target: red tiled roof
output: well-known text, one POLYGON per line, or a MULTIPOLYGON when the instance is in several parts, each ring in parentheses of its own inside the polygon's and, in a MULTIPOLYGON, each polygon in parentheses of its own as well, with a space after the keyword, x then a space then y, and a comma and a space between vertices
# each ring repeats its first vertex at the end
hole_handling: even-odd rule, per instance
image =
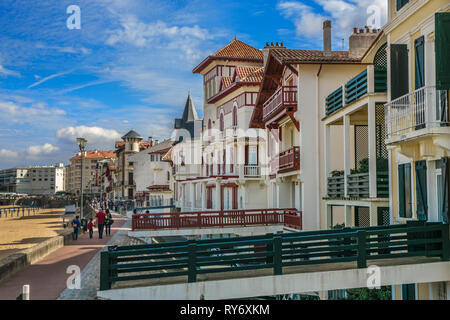
POLYGON ((263 78, 264 72, 264 67, 238 67, 240 66, 236 67, 236 74, 239 78, 240 82, 261 82, 263 78))
POLYGON ((275 57, 282 63, 360 63, 360 57, 350 57, 348 51, 331 51, 328 56, 324 51, 320 50, 294 49, 271 49, 270 53, 275 57))
POLYGON ((218 57, 239 58, 263 59, 263 55, 262 51, 255 48, 239 40, 235 39, 221 49, 216 52, 213 56, 218 57))
MULTIPOLYGON (((83 159, 87 158, 92 159, 98 159, 111 158, 115 158, 116 156, 117 155, 113 152, 108 151, 90 150, 91 151, 86 151, 84 157, 83 155, 83 159)), ((81 156, 79 153, 78 154, 71 158, 71 160, 75 160, 80 158, 81 156)))
POLYGON ((221 87, 220 85, 221 90, 223 90, 230 86, 231 85, 233 81, 233 77, 229 76, 224 76, 223 78, 222 76, 221 83, 221 87))
POLYGON ((262 51, 251 46, 239 40, 235 39, 229 43, 225 46, 212 55, 211 55, 206 58, 197 66, 193 69, 193 73, 199 73, 213 60, 227 60, 244 61, 248 61, 263 62, 263 55, 262 51))

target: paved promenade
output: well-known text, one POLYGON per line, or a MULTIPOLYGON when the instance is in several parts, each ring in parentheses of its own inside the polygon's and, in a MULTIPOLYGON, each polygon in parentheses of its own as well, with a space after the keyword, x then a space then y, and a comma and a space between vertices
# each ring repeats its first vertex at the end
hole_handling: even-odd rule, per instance
POLYGON ((30 300, 39 300, 44 299, 48 300, 63 299, 94 299, 96 290, 98 286, 99 253, 107 245, 116 244, 128 244, 133 242, 128 238, 127 234, 130 222, 124 217, 113 213, 114 223, 111 229, 111 235, 107 236, 103 235, 103 239, 98 239, 98 231, 94 232, 93 239, 89 239, 89 233, 80 235, 77 241, 73 241, 69 244, 53 252, 40 261, 17 273, 6 281, 0 282, 0 300, 8 300, 15 299, 18 294, 22 292, 22 287, 25 283, 30 285, 30 300), (67 268, 72 265, 76 265, 82 270, 81 275, 81 290, 66 290, 66 283, 71 274, 66 273, 67 268))

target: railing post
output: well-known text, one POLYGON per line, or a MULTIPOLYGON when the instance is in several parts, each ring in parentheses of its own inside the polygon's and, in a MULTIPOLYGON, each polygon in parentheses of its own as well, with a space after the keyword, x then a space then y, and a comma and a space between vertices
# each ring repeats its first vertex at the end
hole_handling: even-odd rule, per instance
POLYGON ((273 240, 273 248, 274 260, 273 258, 274 264, 274 275, 281 275, 282 273, 282 239, 280 236, 276 236, 273 240))
POLYGON ((110 269, 109 252, 107 251, 103 251, 102 253, 101 251, 100 272, 100 291, 112 289, 111 288, 110 273, 110 269))
POLYGON ((196 269, 196 243, 192 243, 188 245, 188 282, 191 283, 196 282, 196 278, 197 274, 196 269))
POLYGON ((362 230, 358 230, 357 233, 358 245, 358 249, 357 264, 358 268, 366 268, 367 266, 366 237, 366 231, 362 230))
POLYGON ((442 240, 442 260, 445 261, 449 261, 450 259, 450 244, 449 229, 450 225, 448 224, 443 224, 442 227, 442 234, 441 232, 442 240))

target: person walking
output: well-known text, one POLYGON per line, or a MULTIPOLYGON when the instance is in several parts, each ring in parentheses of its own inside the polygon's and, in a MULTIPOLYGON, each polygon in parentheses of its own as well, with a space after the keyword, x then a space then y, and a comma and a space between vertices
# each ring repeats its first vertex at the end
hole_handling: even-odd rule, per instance
POLYGON ((93 236, 93 227, 94 227, 93 223, 93 219, 91 217, 88 223, 87 227, 89 231, 89 236, 91 240, 93 236))
POLYGON ((72 220, 73 232, 73 240, 77 240, 78 236, 78 233, 81 226, 81 221, 79 220, 79 216, 76 216, 76 218, 72 220))
POLYGON ((103 232, 104 228, 104 226, 106 215, 102 210, 99 210, 97 214, 96 213, 97 222, 97 226, 99 234, 99 239, 102 239, 103 232))
POLYGON ((109 209, 106 209, 106 213, 105 228, 105 233, 106 235, 110 235, 111 231, 111 224, 113 223, 112 214, 111 214, 109 209))

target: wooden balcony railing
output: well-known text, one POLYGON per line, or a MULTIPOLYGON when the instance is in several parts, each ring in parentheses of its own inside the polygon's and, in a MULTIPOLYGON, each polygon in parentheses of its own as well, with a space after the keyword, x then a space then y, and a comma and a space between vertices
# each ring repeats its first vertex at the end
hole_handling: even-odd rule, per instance
POLYGON ((175 229, 198 228, 207 228, 240 227, 260 225, 275 225, 279 224, 283 225, 287 216, 290 227, 301 229, 301 212, 295 209, 251 209, 249 210, 234 210, 212 211, 187 212, 171 213, 143 214, 134 214, 132 217, 132 230, 156 230, 175 229))
POLYGON ((263 121, 266 121, 276 115, 286 107, 297 107, 297 86, 281 86, 263 105, 263 121))
POLYGON ((277 172, 282 173, 290 171, 299 170, 300 168, 300 149, 297 145, 279 154, 279 168, 277 172))

